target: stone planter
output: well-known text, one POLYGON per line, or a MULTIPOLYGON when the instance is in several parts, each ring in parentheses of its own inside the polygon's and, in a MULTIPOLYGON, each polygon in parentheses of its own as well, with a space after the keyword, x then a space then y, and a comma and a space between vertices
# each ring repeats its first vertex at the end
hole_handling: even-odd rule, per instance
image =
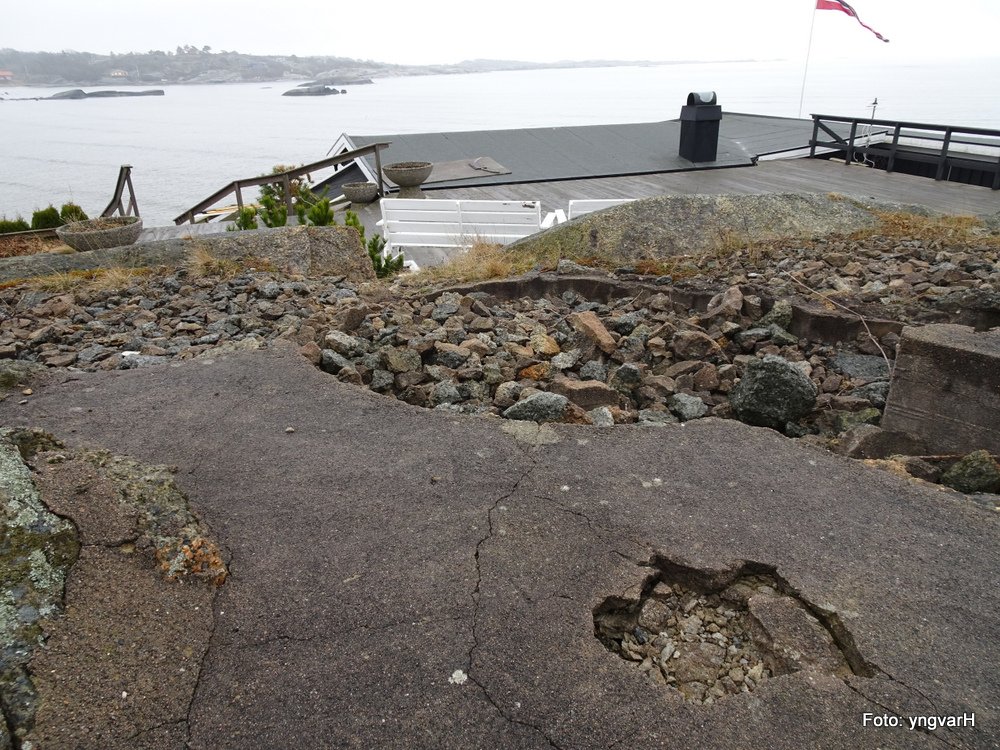
POLYGON ((378 187, 375 183, 367 182, 354 182, 352 183, 345 183, 341 187, 344 197, 353 204, 367 204, 373 202, 378 196, 378 187))
POLYGON ((399 198, 421 198, 425 195, 418 187, 428 179, 433 169, 433 164, 429 162, 401 162, 383 166, 383 174, 400 188, 399 198))
POLYGON ((61 241, 78 251, 86 251, 131 245, 136 242, 142 230, 142 220, 138 217, 107 217, 82 221, 72 222, 56 229, 56 233, 61 241))

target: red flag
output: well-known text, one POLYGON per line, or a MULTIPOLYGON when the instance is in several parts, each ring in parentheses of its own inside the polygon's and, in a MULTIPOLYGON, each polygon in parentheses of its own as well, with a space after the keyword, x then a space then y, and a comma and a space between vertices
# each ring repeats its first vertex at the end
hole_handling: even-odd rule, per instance
POLYGON ((856 19, 860 25, 875 35, 880 40, 884 42, 889 42, 889 40, 866 24, 861 21, 856 11, 848 3, 843 0, 817 0, 816 9, 834 10, 838 10, 856 19))

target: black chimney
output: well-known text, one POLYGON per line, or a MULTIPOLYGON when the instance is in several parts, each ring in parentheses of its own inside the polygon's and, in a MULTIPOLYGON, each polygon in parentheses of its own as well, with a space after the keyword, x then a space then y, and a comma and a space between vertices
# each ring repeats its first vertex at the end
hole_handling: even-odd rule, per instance
POLYGON ((722 117, 721 106, 717 105, 717 98, 715 92, 694 92, 689 94, 686 106, 682 107, 680 116, 681 126, 679 156, 693 162, 716 162, 720 122, 722 117))

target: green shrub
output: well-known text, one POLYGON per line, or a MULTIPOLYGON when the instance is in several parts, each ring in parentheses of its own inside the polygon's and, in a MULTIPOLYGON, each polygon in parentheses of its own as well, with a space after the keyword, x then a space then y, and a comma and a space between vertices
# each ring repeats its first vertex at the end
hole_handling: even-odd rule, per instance
POLYGON ((383 237, 377 234, 365 241, 365 229, 356 211, 347 210, 345 216, 345 226, 353 227, 358 233, 365 247, 373 265, 377 278, 386 278, 400 272, 404 265, 404 254, 400 253, 393 258, 385 258, 384 253, 385 242, 383 237))
POLYGON ((5 216, 0 219, 0 234, 27 231, 31 229, 30 225, 20 216, 12 220, 8 220, 5 216))
POLYGON ((309 224, 316 226, 331 226, 337 224, 329 198, 322 198, 312 205, 306 213, 306 218, 309 224))
POLYGON ((376 234, 368 240, 366 247, 368 254, 371 259, 375 273, 378 278, 384 278, 395 275, 402 270, 404 263, 404 256, 402 252, 393 258, 386 258, 383 253, 385 242, 382 236, 376 234))
POLYGON ((233 224, 228 227, 226 231, 234 231, 258 229, 258 224, 256 220, 257 212, 256 208, 252 206, 243 206, 233 224))
POLYGON ((261 195, 260 201, 261 205, 258 215, 266 227, 281 227, 287 225, 287 207, 283 200, 279 201, 271 195, 261 195))
POLYGON ((76 221, 83 221, 89 218, 82 208, 78 205, 71 202, 64 203, 60 210, 59 215, 64 223, 68 223, 76 221))
POLYGON ((42 229, 49 229, 61 226, 65 223, 61 218, 58 210, 51 203, 47 208, 36 211, 32 214, 31 229, 35 230, 42 229))

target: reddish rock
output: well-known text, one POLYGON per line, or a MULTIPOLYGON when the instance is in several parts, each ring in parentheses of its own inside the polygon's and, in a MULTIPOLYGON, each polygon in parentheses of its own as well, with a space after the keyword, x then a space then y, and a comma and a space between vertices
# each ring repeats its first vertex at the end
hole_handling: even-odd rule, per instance
POLYGON ((591 342, 602 351, 607 354, 614 352, 617 347, 617 343, 594 312, 588 311, 569 315, 567 321, 575 330, 591 342))

